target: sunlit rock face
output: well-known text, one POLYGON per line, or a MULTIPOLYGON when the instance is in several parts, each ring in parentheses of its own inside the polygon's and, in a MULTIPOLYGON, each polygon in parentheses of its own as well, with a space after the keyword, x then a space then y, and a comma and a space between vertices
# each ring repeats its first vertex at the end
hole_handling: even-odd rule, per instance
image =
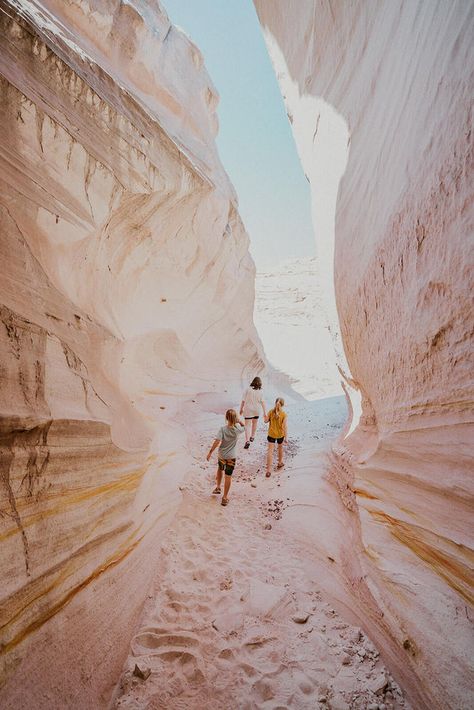
POLYGON ((472 493, 473 391, 472 368, 472 189, 473 139, 471 114, 474 15, 472 3, 392 1, 373 3, 329 3, 304 0, 289 5, 285 0, 254 0, 286 104, 302 163, 311 184, 317 247, 329 275, 326 291, 330 296, 333 258, 335 293, 328 306, 343 372, 360 396, 363 411, 347 436, 335 446, 332 477, 353 517, 353 530, 341 544, 341 574, 354 605, 416 707, 472 708, 472 678, 468 669, 472 655, 472 493))
POLYGON ((1 43, 0 56, 0 201, 2 278, 0 308, 1 385, 0 389, 1 463, 0 494, 2 683, 0 705, 4 708, 100 708, 108 703, 153 571, 153 555, 162 529, 178 503, 178 483, 187 471, 186 432, 171 419, 190 393, 237 389, 262 367, 262 350, 252 322, 254 267, 248 252, 248 239, 238 215, 234 192, 219 162, 215 146, 217 98, 196 46, 172 25, 157 2, 81 1, 12 2, 0 2, 1 43))

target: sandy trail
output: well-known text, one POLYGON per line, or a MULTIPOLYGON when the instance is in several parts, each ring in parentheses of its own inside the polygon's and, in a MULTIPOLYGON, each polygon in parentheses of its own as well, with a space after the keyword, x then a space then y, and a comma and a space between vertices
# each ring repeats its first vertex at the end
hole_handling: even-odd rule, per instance
POLYGON ((384 667, 378 653, 360 629, 347 623, 334 609, 315 584, 311 560, 284 527, 285 515, 298 514, 298 479, 307 475, 307 447, 314 449, 314 476, 323 476, 328 443, 342 425, 345 413, 342 398, 333 398, 324 405, 316 402, 288 406, 291 442, 287 450, 286 468, 264 479, 265 433, 261 424, 256 441, 248 451, 240 449, 228 507, 220 506, 220 496, 212 496, 216 460, 208 465, 204 458, 221 418, 211 413, 202 413, 192 440, 193 466, 183 490, 183 502, 156 555, 156 582, 146 601, 139 630, 133 638, 114 707, 121 710, 189 708, 201 709, 314 708, 386 710, 409 707, 384 667), (152 670, 145 680, 132 674, 136 663, 142 671, 152 670))

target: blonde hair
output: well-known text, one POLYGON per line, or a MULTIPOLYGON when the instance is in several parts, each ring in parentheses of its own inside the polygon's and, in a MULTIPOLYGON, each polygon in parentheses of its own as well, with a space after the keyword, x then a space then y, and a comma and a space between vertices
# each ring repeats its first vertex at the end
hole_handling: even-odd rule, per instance
POLYGON ((284 399, 280 397, 278 397, 275 401, 275 405, 274 410, 276 414, 279 414, 281 410, 281 406, 282 408, 285 404, 284 399))
POLYGON ((237 414, 235 410, 233 409, 228 409, 226 412, 226 419, 230 427, 231 426, 235 426, 237 422, 237 414))

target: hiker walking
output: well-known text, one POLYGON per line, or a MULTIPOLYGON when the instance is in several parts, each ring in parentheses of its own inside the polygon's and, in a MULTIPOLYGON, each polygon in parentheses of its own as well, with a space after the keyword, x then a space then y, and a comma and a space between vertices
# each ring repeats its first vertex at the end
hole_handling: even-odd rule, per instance
POLYGON ((243 448, 247 449, 250 447, 250 443, 254 441, 256 431, 261 407, 264 418, 266 415, 266 410, 262 390, 262 380, 258 377, 254 377, 248 389, 244 392, 240 408, 240 416, 244 415, 245 423, 246 442, 243 448))
POLYGON ((278 454, 278 460, 277 469, 281 469, 284 465, 283 458, 283 443, 287 441, 287 416, 283 409, 285 403, 283 398, 280 397, 276 399, 274 408, 272 408, 264 418, 264 421, 269 424, 267 439, 268 444, 266 466, 266 477, 270 477, 274 451, 275 443, 277 444, 278 454))
POLYGON ((228 494, 230 489, 232 473, 235 467, 236 459, 236 446, 238 438, 244 431, 244 422, 240 420, 234 408, 226 411, 226 425, 221 427, 217 433, 207 457, 207 461, 209 461, 215 449, 219 446, 218 457, 218 464, 216 474, 216 486, 212 494, 221 494, 222 475, 225 474, 224 481, 224 491, 221 503, 225 507, 229 501, 228 494))

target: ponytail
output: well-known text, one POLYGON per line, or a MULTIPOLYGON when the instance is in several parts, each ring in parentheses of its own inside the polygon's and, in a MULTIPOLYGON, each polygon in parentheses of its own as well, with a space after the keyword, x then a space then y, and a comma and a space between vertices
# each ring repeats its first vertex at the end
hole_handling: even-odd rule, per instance
POLYGON ((275 409, 274 407, 275 413, 278 415, 280 413, 282 406, 284 406, 285 403, 283 398, 280 397, 275 400, 275 409))

